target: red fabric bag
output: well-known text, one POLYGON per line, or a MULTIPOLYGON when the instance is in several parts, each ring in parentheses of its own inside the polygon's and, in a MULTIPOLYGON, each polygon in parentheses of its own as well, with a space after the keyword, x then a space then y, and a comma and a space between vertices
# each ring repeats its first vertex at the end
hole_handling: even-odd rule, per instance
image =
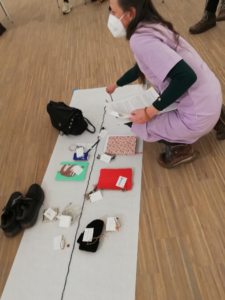
POLYGON ((97 189, 102 189, 121 190, 131 190, 132 186, 132 169, 130 168, 126 168, 128 169, 101 169, 100 171, 100 175, 97 187, 97 189), (120 176, 127 178, 124 188, 117 187, 116 184, 120 176))

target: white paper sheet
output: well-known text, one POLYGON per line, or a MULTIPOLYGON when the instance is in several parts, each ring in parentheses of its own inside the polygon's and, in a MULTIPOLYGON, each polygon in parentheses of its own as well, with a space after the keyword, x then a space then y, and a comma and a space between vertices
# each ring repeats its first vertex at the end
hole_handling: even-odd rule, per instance
MULTIPOLYGON (((119 118, 126 119, 132 117, 131 112, 137 109, 141 109, 150 106, 159 96, 159 94, 157 93, 153 87, 151 87, 151 88, 145 91, 141 94, 129 97, 121 101, 113 102, 108 104, 107 106, 109 113, 119 118)), ((160 113, 176 109, 176 108, 175 104, 173 104, 161 112, 160 113)))

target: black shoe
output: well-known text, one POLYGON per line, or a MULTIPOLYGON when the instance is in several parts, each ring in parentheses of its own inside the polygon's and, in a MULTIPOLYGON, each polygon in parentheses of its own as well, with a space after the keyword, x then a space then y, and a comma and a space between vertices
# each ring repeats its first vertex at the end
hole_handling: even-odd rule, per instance
POLYGON ((29 228, 33 226, 36 223, 38 216, 39 211, 44 201, 44 192, 41 187, 37 184, 32 184, 24 198, 22 196, 21 200, 18 205, 17 217, 17 221, 19 221, 21 225, 22 228, 29 228))
POLYGON ((5 236, 10 237, 16 236, 21 230, 22 229, 20 223, 16 218, 17 214, 18 205, 20 201, 22 194, 19 192, 14 192, 11 196, 7 204, 3 210, 4 212, 1 217, 1 225, 0 227, 3 229, 5 236))
POLYGON ((0 22, 0 37, 6 30, 6 29, 0 22))

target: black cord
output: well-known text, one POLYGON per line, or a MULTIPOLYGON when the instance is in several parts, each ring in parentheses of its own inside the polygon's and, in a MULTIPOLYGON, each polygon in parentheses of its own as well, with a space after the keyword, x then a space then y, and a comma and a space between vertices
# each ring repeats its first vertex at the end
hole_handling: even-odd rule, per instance
MULTIPOLYGON (((85 199, 86 194, 88 189, 91 176, 93 169, 94 164, 95 162, 96 154, 99 143, 96 145, 93 162, 91 168, 91 170, 89 176, 88 181, 85 192, 83 203, 80 216, 78 222, 78 224, 77 229, 75 234, 73 246, 69 261, 68 268, 65 280, 64 287, 62 293, 61 300, 63 300, 65 290, 70 269, 70 265, 72 260, 72 256, 75 248, 76 243, 77 235, 80 225, 80 223, 83 212, 84 205, 86 200, 85 199)), ((105 116, 106 112, 106 107, 104 107, 104 110, 102 122, 99 133, 101 132, 104 121, 105 116)), ((99 137, 98 138, 99 140, 99 137)))

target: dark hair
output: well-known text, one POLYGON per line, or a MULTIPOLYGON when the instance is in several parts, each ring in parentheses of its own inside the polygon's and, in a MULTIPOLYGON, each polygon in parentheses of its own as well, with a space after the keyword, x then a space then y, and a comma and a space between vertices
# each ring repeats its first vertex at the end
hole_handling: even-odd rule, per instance
MULTIPOLYGON (((136 9, 136 16, 129 24, 126 30, 128 32, 127 33, 126 37, 129 41, 131 37, 136 31, 136 30, 144 26, 144 24, 157 24, 159 23, 166 27, 171 31, 174 33, 174 39, 176 42, 176 50, 179 44, 179 39, 180 35, 179 34, 174 28, 172 24, 164 19, 157 11, 154 6, 151 0, 117 0, 119 5, 123 10, 125 12, 129 11, 132 6, 136 9)), ((143 84, 145 83, 145 77, 143 73, 139 70, 140 79, 143 84)), ((159 31, 159 30, 152 27, 156 30, 159 31)))

